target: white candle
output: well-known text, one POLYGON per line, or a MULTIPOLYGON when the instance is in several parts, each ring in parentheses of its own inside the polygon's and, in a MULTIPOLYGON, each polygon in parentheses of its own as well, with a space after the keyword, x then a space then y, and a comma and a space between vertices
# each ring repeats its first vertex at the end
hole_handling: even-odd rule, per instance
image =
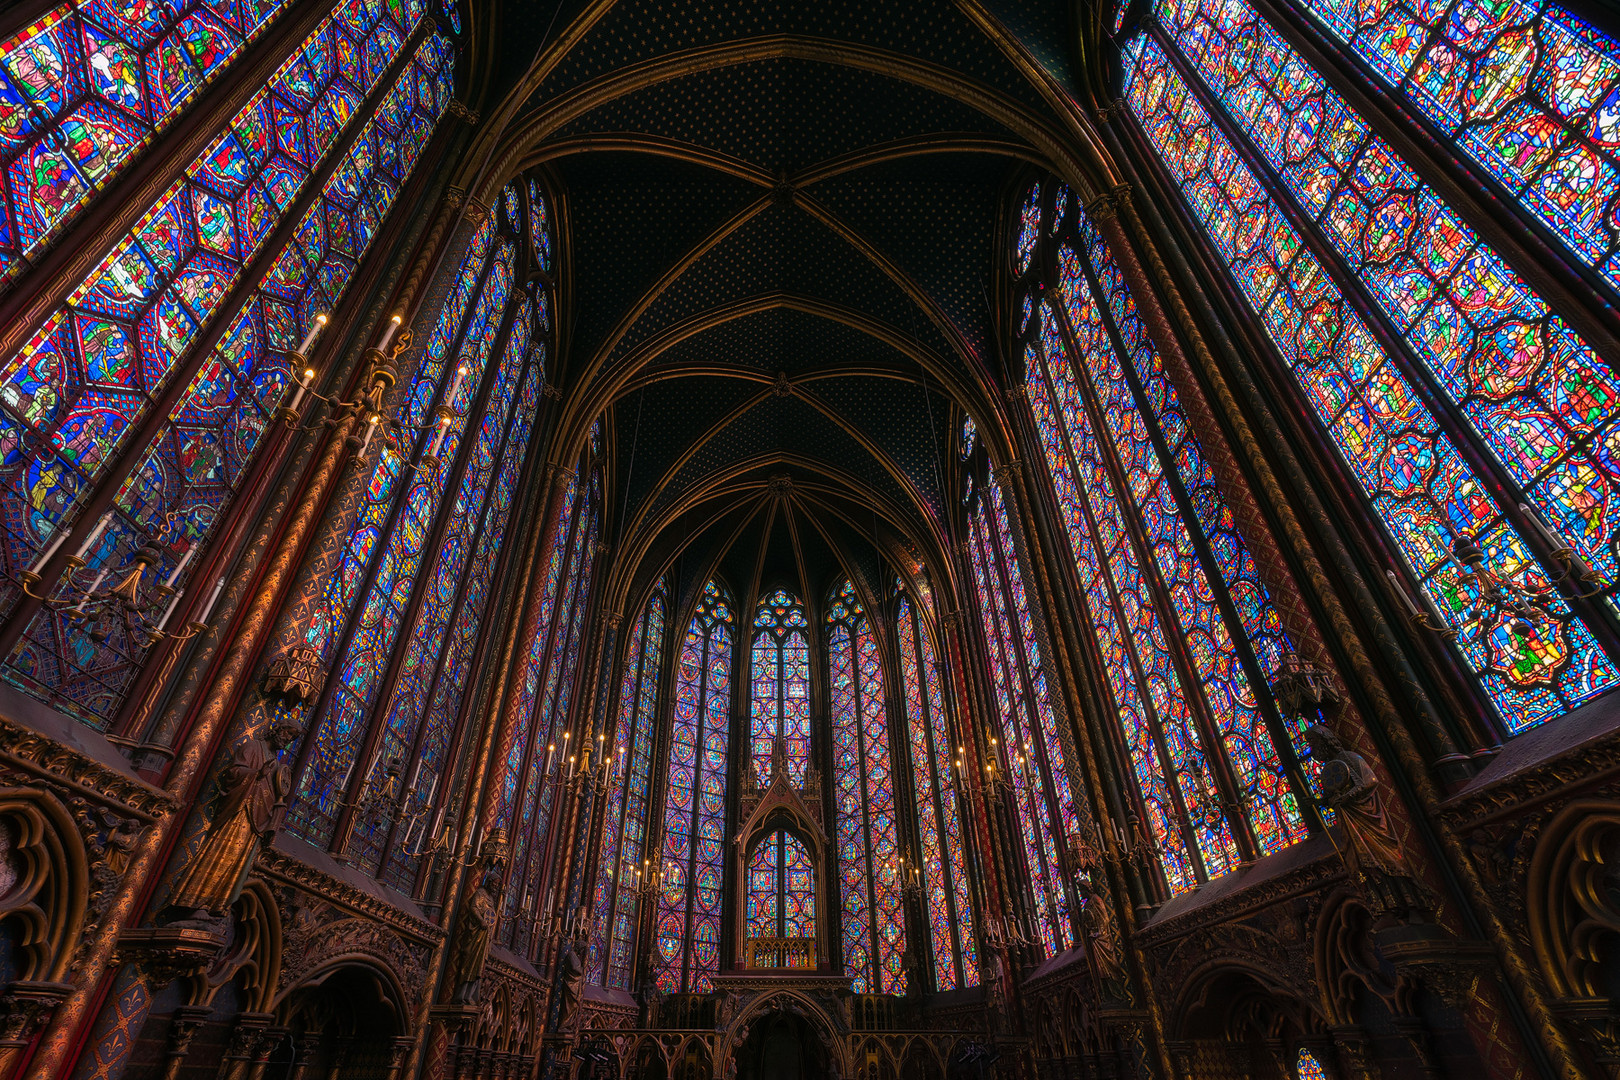
POLYGON ((78 559, 83 560, 88 552, 100 538, 111 522, 113 512, 109 510, 102 515, 92 532, 86 539, 76 553, 78 559))
POLYGON ((431 804, 435 793, 439 775, 435 772, 430 778, 430 782, 426 793, 423 799, 424 804, 431 804))
POLYGON ((162 632, 173 614, 185 592, 184 588, 174 593, 153 632, 162 632))
POLYGON ((463 384, 467 370, 466 364, 462 363, 458 367, 449 393, 446 399, 446 406, 451 407, 463 384))
POLYGON ((52 542, 36 560, 29 571, 37 575, 67 540, 70 530, 60 528, 52 542))
POLYGON ((97 574, 85 596, 84 595, 74 609, 77 612, 82 612, 86 603, 90 597, 102 583, 108 573, 107 568, 102 568, 97 574))
POLYGON ((385 328, 382 338, 376 347, 380 351, 385 351, 402 323, 402 315, 394 314, 385 328))
POLYGON ((1547 545, 1556 549, 1562 549, 1570 546, 1548 526, 1543 518, 1535 511, 1523 503, 1519 503, 1518 508, 1547 545))
POLYGON ((164 588, 172 588, 184 569, 195 553, 199 545, 194 542, 188 548, 181 560, 164 583, 164 588))
POLYGON ((450 422, 450 417, 446 416, 441 419, 439 427, 435 434, 434 438, 426 455, 427 458, 436 458, 446 436, 450 422))
POLYGON ((1395 572, 1391 570, 1386 570, 1386 576, 1395 592, 1402 602, 1409 617, 1413 619, 1421 618, 1422 613, 1400 582, 1395 572))
POLYGON ((201 613, 192 622, 198 625, 206 625, 213 609, 225 585, 226 579, 222 576, 217 580, 214 588, 201 613))
POLYGON ((369 419, 365 437, 359 450, 359 455, 364 456, 368 450, 370 442, 374 434, 378 424, 378 418, 374 415, 369 419))
POLYGON ((306 368, 295 383, 296 388, 293 396, 287 407, 289 411, 296 412, 314 376, 314 370, 306 368))
POLYGON ((320 332, 327 322, 327 315, 323 313, 316 316, 312 323, 308 332, 295 351, 301 356, 306 355, 320 332))

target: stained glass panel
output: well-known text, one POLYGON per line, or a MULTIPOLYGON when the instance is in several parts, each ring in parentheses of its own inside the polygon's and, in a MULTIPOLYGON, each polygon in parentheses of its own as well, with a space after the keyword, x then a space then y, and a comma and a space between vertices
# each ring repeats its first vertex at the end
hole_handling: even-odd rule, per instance
POLYGON ((834 752, 834 789, 845 973, 852 978, 856 993, 906 993, 906 974, 901 960, 906 947, 892 759, 879 649, 868 619, 851 583, 846 580, 830 595, 826 617, 834 752))
MULTIPOLYGON (((1533 505, 1611 581, 1620 573, 1616 552, 1620 486, 1602 450, 1620 429, 1620 380, 1525 280, 1512 270, 1306 62, 1245 0, 1165 0, 1160 18, 1200 78, 1248 137, 1307 216, 1313 219, 1365 293, 1382 312, 1471 429, 1475 442, 1492 456, 1533 505)), ((1489 96, 1518 89, 1506 73, 1491 68, 1489 96)))
POLYGON ((943 991, 976 985, 979 980, 966 866, 962 822, 955 772, 951 769, 952 747, 945 715, 941 676, 929 636, 907 597, 901 596, 897 612, 896 631, 905 704, 907 739, 910 751, 922 866, 908 869, 922 887, 933 952, 934 989, 943 991))
POLYGON ((619 691, 619 708, 611 752, 616 754, 605 817, 594 913, 594 930, 586 971, 594 983, 629 990, 637 914, 637 888, 652 869, 645 848, 653 743, 657 733, 656 710, 657 687, 662 663, 666 601, 661 584, 649 599, 627 645, 625 669, 619 691))
MULTIPOLYGON (((434 33, 423 39, 392 86, 367 98, 368 78, 349 79, 330 61, 311 66, 339 38, 364 31, 328 20, 211 146, 0 373, 0 469, 14 481, 0 487, 0 560, 16 570, 29 563, 112 465, 129 453, 124 442, 179 374, 190 370, 197 340, 219 334, 115 497, 115 519, 93 554, 92 564, 116 568, 148 541, 163 550, 164 573, 208 537, 238 490, 289 382, 287 355, 315 315, 334 306, 448 100, 454 70, 448 42, 434 33), (376 106, 241 309, 221 323, 223 301, 276 222, 293 209, 293 198, 356 112, 361 115, 376 106), (346 101, 341 120, 325 126, 298 155, 271 144, 272 115, 292 84, 324 101, 346 101), (399 151, 380 162, 371 148, 389 138, 399 151), (335 227, 352 213, 363 225, 335 227)), ((95 724, 109 718, 145 655, 144 645, 122 633, 94 642, 54 614, 38 615, 6 667, 6 678, 95 724)), ((287 113, 283 132, 301 130, 303 113, 287 113)), ((320 102, 306 97, 301 108, 315 117, 320 102)), ((7 607, 17 595, 3 585, 7 607)))
POLYGON ((1362 60, 1500 184, 1582 261, 1620 287, 1620 125, 1620 43, 1556 4, 1531 0, 1297 0, 1362 60))
MULTIPOLYGON (((1387 356, 1332 279, 1180 77, 1156 40, 1140 36, 1128 44, 1127 100, 1248 300, 1413 573, 1448 620, 1459 625, 1480 600, 1450 555, 1457 533, 1471 532, 1495 569, 1541 588, 1548 583, 1524 543, 1405 377, 1387 356)), ((1556 619, 1517 634, 1508 621, 1490 617, 1457 645, 1510 732, 1559 715, 1620 681, 1620 672, 1596 645, 1589 630, 1558 601, 1551 602, 1556 619)))
POLYGON ((689 626, 677 666, 665 811, 660 894, 656 907, 653 973, 658 988, 664 993, 707 992, 717 971, 730 707, 730 672, 733 620, 731 599, 717 581, 709 581, 689 626))
POLYGON ((1062 751, 1060 740, 1046 734, 1056 732, 1038 644, 999 486, 992 480, 981 489, 970 518, 970 547, 980 618, 990 661, 991 684, 1006 762, 987 761, 987 780, 999 773, 1011 783, 1017 808, 1018 825, 1036 917, 1034 931, 1047 957, 1074 946, 1074 938, 1056 839, 1073 830, 1073 798, 1064 799, 1055 812, 1052 802, 1057 782, 1067 794, 1068 783, 1060 757, 1043 771, 1040 749, 1062 751), (1046 777, 1053 781, 1054 789, 1047 788, 1046 777))
POLYGON ((805 631, 808 625, 802 604, 787 591, 779 588, 759 603, 754 622, 755 632, 751 660, 751 742, 755 782, 762 787, 769 783, 773 742, 778 735, 782 738, 790 782, 802 787, 810 759, 809 652, 805 631))
MULTIPOLYGON (((110 4, 94 0, 78 0, 55 7, 0 45, 0 199, 0 282, 8 281, 34 258, 116 176, 242 54, 245 46, 270 27, 289 6, 291 0, 264 0, 241 4, 191 0, 162 4, 110 4)), ((395 20, 406 13, 389 13, 388 24, 396 35, 404 29, 395 20)), ((351 0, 354 22, 365 5, 351 0)))

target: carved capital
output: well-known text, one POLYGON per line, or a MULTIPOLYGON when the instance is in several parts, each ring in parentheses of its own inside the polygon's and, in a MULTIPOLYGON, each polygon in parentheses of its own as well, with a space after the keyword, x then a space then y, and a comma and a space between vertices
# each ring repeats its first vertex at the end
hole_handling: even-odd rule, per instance
POLYGON ((223 934, 198 927, 172 925, 161 927, 142 927, 125 931, 119 938, 116 961, 137 967, 154 985, 154 990, 177 980, 199 974, 215 961, 226 943, 223 934))
POLYGON ((1004 485, 1021 481, 1022 473, 1022 464, 1017 458, 991 469, 993 478, 1000 484, 1004 485))
POLYGON ((445 109, 447 115, 464 123, 471 127, 476 127, 480 121, 480 114, 458 99, 452 99, 445 109))
POLYGON ((469 224, 475 227, 481 225, 489 213, 490 208, 478 199, 469 195, 466 199, 463 217, 469 224))
POLYGON ((51 1018, 57 1005, 74 989, 70 983, 16 982, 0 991, 0 1055, 8 1046, 26 1046, 51 1018))
POLYGON ((768 491, 773 495, 780 497, 785 497, 792 494, 793 484, 791 476, 786 473, 775 473, 770 476, 767 483, 768 491))
POLYGON ((562 396, 562 392, 557 385, 548 382, 542 387, 541 392, 542 397, 553 401, 560 400, 562 396))
POLYGON ((624 615, 622 611, 615 611, 608 614, 606 618, 607 625, 610 629, 617 630, 622 626, 624 615))
POLYGON ((792 384, 785 371, 778 371, 772 386, 772 396, 783 397, 789 396, 792 392, 792 384))
POLYGON ((1108 102, 1096 110, 1093 115, 1097 123, 1105 125, 1123 114, 1127 106, 1127 102, 1123 99, 1115 99, 1108 102))

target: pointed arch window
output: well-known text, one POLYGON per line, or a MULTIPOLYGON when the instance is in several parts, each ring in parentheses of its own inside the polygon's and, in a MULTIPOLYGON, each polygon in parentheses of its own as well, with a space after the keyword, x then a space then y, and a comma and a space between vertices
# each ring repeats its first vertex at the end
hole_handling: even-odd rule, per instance
MULTIPOLYGON (((450 796, 442 777, 472 652, 531 438, 540 398, 550 328, 548 287, 513 288, 514 266, 524 236, 498 227, 491 218, 473 236, 401 407, 402 440, 383 442, 352 531, 301 636, 335 669, 325 696, 306 726, 306 748, 286 826, 296 835, 318 845, 337 842, 346 806, 391 775, 404 795, 410 827, 356 813, 343 843, 359 865, 408 890, 418 870, 409 850, 420 850, 431 811, 450 796), (425 459, 434 410, 445 407, 451 419, 436 461, 425 459)), ((281 705, 281 719, 303 722, 306 706, 281 705)))
POLYGON ((658 900, 653 971, 658 989, 665 993, 707 993, 718 970, 726 799, 732 652, 735 629, 732 599, 717 581, 708 582, 687 630, 676 671, 662 850, 662 889, 658 900))
POLYGON ((816 936, 815 866, 808 847, 800 837, 785 830, 778 830, 761 840, 750 854, 746 870, 747 880, 746 918, 749 938, 812 939, 816 936))
POLYGON ((830 713, 834 758, 834 794, 844 965, 857 993, 906 993, 906 974, 901 960, 906 948, 893 769, 880 650, 869 620, 851 584, 847 579, 829 594, 826 618, 830 713))
MULTIPOLYGON (((355 2, 330 15, 159 198, 13 356, 0 363, 0 444, 9 448, 0 468, 0 610, 10 610, 18 600, 17 577, 62 530, 74 526, 86 501, 111 487, 110 524, 88 555, 89 572, 116 571, 149 544, 161 554, 153 572, 166 577, 209 540, 247 480, 290 381, 289 356, 318 315, 336 306, 452 96, 454 45, 418 7, 408 9, 409 28, 392 21, 402 13, 355 2), (164 415, 149 443, 129 444, 156 411, 164 415), (238 307, 226 308, 249 271, 259 274, 238 307), (288 221, 294 223, 278 249, 266 245, 288 221)), ((115 625, 103 641, 48 609, 35 616, 2 671, 7 680, 94 725, 109 723, 150 650, 143 638, 115 625)), ((0 115, 21 59, 0 57, 0 115)), ((176 583, 188 590, 179 618, 207 593, 183 573, 176 583)), ((10 116, 39 116, 32 104, 10 116)), ((205 560, 186 562, 193 579, 205 560)))
POLYGON ((808 623, 802 603, 785 589, 778 589, 761 601, 756 610, 751 657, 751 739, 753 776, 761 787, 769 783, 773 742, 779 734, 784 744, 789 779, 796 787, 804 784, 810 760, 810 705, 808 623))
POLYGON ((1279 619, 1255 568, 1105 243, 1067 188, 1035 186, 1025 203, 1025 216, 1043 218, 1026 272, 1024 307, 1032 322, 1025 351, 1026 391, 1082 587, 1086 623, 1092 627, 1168 887, 1177 893, 1303 838, 1308 828, 1297 760, 1305 754, 1301 732, 1290 732, 1269 699, 1269 682, 1288 646, 1279 619), (1055 290, 1046 290, 1048 272, 1055 272, 1055 290))
POLYGON ((1059 839, 1078 828, 1065 765, 1065 755, 1049 700, 1044 667, 999 484, 988 478, 970 505, 970 547, 980 616, 990 664, 991 681, 1006 758, 1006 771, 1016 798, 1021 844, 1027 867, 1037 935, 1048 957, 1072 947, 1076 942, 1059 855, 1059 839))
POLYGON ((598 985, 630 990, 634 955, 638 888, 654 872, 646 846, 653 747, 657 734, 658 686, 663 665, 665 632, 668 605, 666 587, 659 582, 632 630, 619 692, 619 709, 611 752, 616 753, 606 810, 593 921, 595 931, 588 960, 588 976, 598 985))
MULTIPOLYGON (((952 766, 953 754, 940 669, 931 635, 907 595, 899 596, 895 625, 904 700, 906 729, 915 794, 921 862, 920 873, 931 940, 935 990, 944 991, 977 985, 979 976, 963 825, 965 815, 952 766)), ((972 448, 972 432, 964 431, 963 445, 972 448)))
POLYGON ((528 949, 543 885, 546 855, 555 846, 547 840, 553 828, 552 812, 564 770, 583 764, 584 747, 573 746, 569 730, 570 704, 579 680, 579 658, 584 639, 600 533, 602 479, 599 465, 584 463, 588 477, 568 519, 560 520, 558 538, 561 574, 555 593, 548 590, 540 609, 530 650, 518 675, 521 690, 516 715, 521 736, 514 741, 507 761, 517 763, 518 775, 503 777, 503 788, 513 792, 517 801, 502 808, 508 816, 496 820, 510 835, 511 855, 502 900, 502 924, 496 939, 521 954, 528 949), (557 750, 549 769, 536 769, 542 743, 557 750))
MULTIPOLYGON (((57 6, 0 45, 0 172, 5 178, 0 203, 0 283, 11 279, 165 128, 241 57, 245 46, 273 25, 292 0, 223 5, 202 0, 158 5, 119 5, 76 0, 57 6)), ((353 0, 322 26, 328 52, 341 40, 357 53, 368 32, 383 24, 395 45, 421 12, 417 3, 407 11, 369 12, 360 0, 353 0)))
POLYGON ((1305 0, 1300 4, 1385 82, 1496 182, 1580 260, 1620 288, 1620 114, 1615 107, 1620 88, 1620 43, 1557 4, 1519 0, 1490 4, 1453 0, 1431 3, 1390 0, 1356 4, 1335 0, 1305 0))
MULTIPOLYGON (((1158 3, 1154 26, 1128 43, 1126 98, 1162 161, 1336 448, 1417 588, 1459 634, 1456 646, 1509 734, 1559 715, 1620 683, 1613 585, 1604 601, 1579 597, 1554 551, 1566 540, 1611 583, 1616 579, 1615 484, 1599 451, 1620 427, 1620 378, 1501 255, 1476 233, 1246 0, 1158 3), (1484 601, 1476 579, 1458 566, 1477 546, 1489 570, 1537 592, 1554 585, 1545 614, 1525 625, 1484 601)), ((1524 66, 1470 82, 1445 76, 1452 93, 1522 99, 1516 116, 1533 124, 1526 53, 1524 66)), ((1538 29, 1557 39, 1559 11, 1549 6, 1538 29)), ((1497 27, 1475 43, 1497 50, 1507 39, 1497 27)), ((1526 144, 1522 162, 1551 160, 1526 144)), ((1582 138, 1560 128, 1555 140, 1582 138)), ((1431 62, 1445 50, 1430 42, 1431 62)))

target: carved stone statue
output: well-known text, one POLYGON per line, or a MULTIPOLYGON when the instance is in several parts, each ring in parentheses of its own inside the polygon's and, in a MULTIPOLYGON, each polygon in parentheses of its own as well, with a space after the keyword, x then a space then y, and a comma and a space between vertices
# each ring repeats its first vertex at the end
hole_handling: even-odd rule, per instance
POLYGON ((1341 738, 1328 727, 1318 724, 1306 729, 1305 739, 1321 769, 1317 782, 1319 802, 1333 811, 1341 827, 1342 842, 1338 845, 1348 871, 1364 890, 1369 909, 1377 920, 1386 922, 1429 908, 1426 890, 1414 879, 1386 811, 1378 779, 1368 761, 1347 747, 1341 738))
POLYGON ((559 961, 561 997, 560 1025, 566 1030, 577 1012, 580 1000, 584 973, 584 966, 573 941, 565 939, 559 961))
POLYGON ((216 811, 206 831, 202 847, 181 874, 168 905, 186 921, 213 922, 226 915, 241 892, 262 845, 269 843, 280 825, 291 788, 291 772, 277 755, 297 738, 301 730, 292 724, 275 724, 264 737, 248 739, 239 746, 217 781, 216 811))
POLYGON ((1081 901, 1080 926, 1099 981, 1116 995, 1124 995, 1128 983, 1119 934, 1108 899, 1103 890, 1085 876, 1079 876, 1077 880, 1077 888, 1081 901))
POLYGON ((499 886, 499 871, 493 867, 486 867, 480 873, 479 881, 458 913, 449 960, 451 995, 451 1005, 477 1004, 479 986, 483 973, 498 912, 496 896, 499 886))

